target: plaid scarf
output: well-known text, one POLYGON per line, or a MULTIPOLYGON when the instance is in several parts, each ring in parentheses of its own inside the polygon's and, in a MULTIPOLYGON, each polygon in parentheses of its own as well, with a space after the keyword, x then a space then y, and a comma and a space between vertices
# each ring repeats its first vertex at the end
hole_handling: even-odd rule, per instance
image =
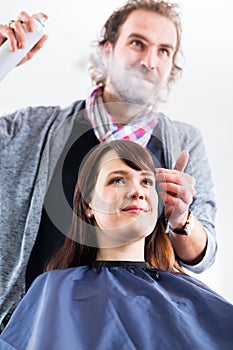
POLYGON ((91 124, 93 129, 96 136, 100 142, 108 142, 112 140, 123 139, 127 139, 136 142, 140 144, 144 147, 146 147, 148 143, 154 128, 156 126, 157 120, 156 105, 153 105, 150 111, 147 111, 143 116, 141 113, 135 116, 132 121, 122 126, 118 127, 116 121, 107 111, 104 105, 102 94, 102 87, 95 86, 92 90, 86 102, 86 107, 87 117, 91 124))

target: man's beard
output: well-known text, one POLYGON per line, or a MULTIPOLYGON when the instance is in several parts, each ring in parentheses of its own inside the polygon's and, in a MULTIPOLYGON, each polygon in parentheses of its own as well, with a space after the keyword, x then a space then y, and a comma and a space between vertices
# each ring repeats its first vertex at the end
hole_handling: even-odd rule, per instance
POLYGON ((156 99, 157 99, 162 88, 162 84, 158 77, 155 76, 155 73, 149 72, 146 68, 142 67, 129 67, 122 70, 121 66, 119 69, 114 59, 109 67, 108 74, 111 84, 116 94, 122 102, 127 103, 131 103, 144 106, 148 106, 154 103, 156 99), (150 82, 145 81, 147 78, 150 82))

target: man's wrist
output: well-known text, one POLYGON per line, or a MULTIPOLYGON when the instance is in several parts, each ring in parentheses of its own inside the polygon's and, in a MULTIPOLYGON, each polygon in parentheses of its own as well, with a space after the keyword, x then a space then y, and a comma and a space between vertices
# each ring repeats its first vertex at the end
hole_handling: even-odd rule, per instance
POLYGON ((166 233, 173 232, 176 234, 188 236, 191 235, 193 229, 195 225, 195 218, 192 212, 189 210, 186 222, 185 223, 182 228, 173 228, 169 225, 169 221, 167 222, 166 233))

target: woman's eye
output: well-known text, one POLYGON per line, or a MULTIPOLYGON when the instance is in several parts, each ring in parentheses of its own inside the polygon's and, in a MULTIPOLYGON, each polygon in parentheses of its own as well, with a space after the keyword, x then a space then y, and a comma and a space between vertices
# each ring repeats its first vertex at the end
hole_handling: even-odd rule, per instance
POLYGON ((147 186, 154 186, 154 181, 152 179, 146 178, 143 180, 143 184, 147 186))
POLYGON ((113 185, 120 184, 125 184, 125 182, 126 182, 124 178, 118 177, 116 178, 114 178, 110 180, 109 184, 115 184, 113 185))

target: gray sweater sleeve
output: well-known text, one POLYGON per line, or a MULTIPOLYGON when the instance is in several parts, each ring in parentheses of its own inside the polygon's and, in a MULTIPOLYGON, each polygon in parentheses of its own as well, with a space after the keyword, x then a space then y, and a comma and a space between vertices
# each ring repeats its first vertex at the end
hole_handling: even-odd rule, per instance
POLYGON ((196 273, 200 273, 213 264, 216 256, 217 247, 215 227, 216 204, 214 184, 210 165, 204 141, 200 132, 198 129, 188 124, 179 122, 174 122, 179 136, 182 150, 184 149, 188 151, 190 156, 188 164, 185 170, 188 173, 196 180, 195 188, 196 192, 190 207, 191 210, 201 223, 205 229, 208 239, 206 254, 201 262, 195 266, 187 265, 182 263, 183 266, 196 273))
MULTIPOLYGON (((40 222, 41 214, 43 203, 43 191, 39 177, 39 171, 41 164, 41 157, 44 152, 45 146, 51 139, 54 132, 63 122, 70 115, 75 115, 77 109, 73 105, 63 110, 59 107, 31 107, 19 110, 14 113, 0 117, 0 235, 1 239, 0 250, 0 259, 1 263, 0 276, 0 323, 7 314, 12 312, 24 293, 25 281, 25 273, 29 257, 36 238, 40 222)), ((61 143, 63 144, 65 135, 61 135, 61 143)))

